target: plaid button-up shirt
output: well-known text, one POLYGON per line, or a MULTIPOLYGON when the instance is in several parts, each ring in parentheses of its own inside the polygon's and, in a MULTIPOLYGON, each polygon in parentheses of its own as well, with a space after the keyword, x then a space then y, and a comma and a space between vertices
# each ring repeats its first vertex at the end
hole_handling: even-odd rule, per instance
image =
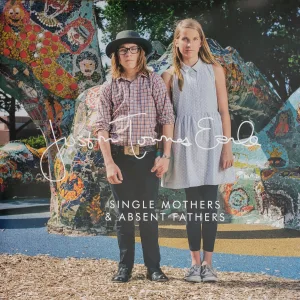
POLYGON ((95 134, 100 130, 104 130, 110 132, 110 138, 118 141, 113 144, 126 146, 134 145, 140 144, 140 146, 155 145, 157 141, 154 141, 149 138, 141 138, 144 137, 150 137, 153 139, 157 138, 157 134, 155 130, 157 124, 163 125, 168 124, 174 124, 174 119, 173 107, 169 98, 165 84, 161 77, 155 73, 146 74, 140 73, 135 80, 131 82, 122 77, 103 84, 100 91, 100 97, 97 109, 97 119, 95 125, 95 134))

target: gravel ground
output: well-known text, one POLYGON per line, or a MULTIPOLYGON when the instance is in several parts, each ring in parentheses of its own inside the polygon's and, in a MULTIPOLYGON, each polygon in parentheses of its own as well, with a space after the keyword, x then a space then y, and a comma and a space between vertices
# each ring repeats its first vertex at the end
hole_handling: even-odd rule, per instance
POLYGON ((57 299, 61 300, 68 299, 103 300, 126 299, 130 300, 139 299, 155 300, 164 299, 172 300, 183 299, 270 299, 300 299, 300 281, 293 280, 252 273, 218 272, 219 279, 218 283, 193 284, 185 282, 182 278, 186 270, 168 267, 162 267, 171 280, 166 283, 154 283, 147 280, 144 275, 146 271, 144 265, 135 265, 132 280, 125 284, 117 284, 110 281, 117 268, 117 262, 103 259, 97 259, 57 258, 44 255, 35 256, 0 254, 0 299, 21 299, 40 300, 57 299))

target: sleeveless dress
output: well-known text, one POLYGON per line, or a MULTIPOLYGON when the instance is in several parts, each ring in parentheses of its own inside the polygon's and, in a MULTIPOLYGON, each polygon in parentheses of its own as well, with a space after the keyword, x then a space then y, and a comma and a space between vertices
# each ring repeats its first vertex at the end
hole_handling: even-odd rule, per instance
POLYGON ((200 58, 197 63, 192 67, 183 64, 181 70, 184 79, 184 83, 182 93, 179 89, 178 84, 178 78, 174 73, 172 85, 172 95, 175 115, 176 117, 173 140, 182 139, 180 143, 172 143, 171 157, 168 171, 163 176, 161 182, 161 186, 166 188, 177 189, 185 188, 203 185, 216 185, 226 183, 233 183, 235 180, 235 174, 233 166, 224 170, 220 168, 220 158, 223 145, 220 140, 223 135, 221 117, 218 111, 218 106, 213 65, 204 63, 200 58), (217 140, 218 135, 220 141, 217 140))

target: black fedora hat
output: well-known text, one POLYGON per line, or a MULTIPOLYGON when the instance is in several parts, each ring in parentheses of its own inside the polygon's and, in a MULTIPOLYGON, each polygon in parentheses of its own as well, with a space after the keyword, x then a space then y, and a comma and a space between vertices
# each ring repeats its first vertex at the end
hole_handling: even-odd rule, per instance
POLYGON ((112 53, 116 52, 119 47, 120 46, 125 43, 133 43, 138 45, 142 47, 145 52, 146 56, 147 55, 152 52, 152 46, 150 42, 143 38, 141 38, 137 32, 130 30, 126 30, 118 33, 115 40, 109 43, 106 48, 106 55, 110 58, 112 53))

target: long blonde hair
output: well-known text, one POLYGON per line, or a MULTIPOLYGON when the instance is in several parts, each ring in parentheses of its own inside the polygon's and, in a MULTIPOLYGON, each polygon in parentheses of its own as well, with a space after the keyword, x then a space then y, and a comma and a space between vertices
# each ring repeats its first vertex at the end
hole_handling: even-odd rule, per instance
POLYGON ((208 64, 218 64, 218 63, 213 56, 211 52, 201 25, 195 20, 190 18, 179 21, 177 25, 174 33, 173 44, 173 63, 174 71, 178 78, 178 84, 180 91, 182 91, 184 80, 182 74, 180 70, 183 59, 178 47, 176 47, 175 42, 180 36, 181 30, 184 28, 189 28, 197 30, 199 34, 201 42, 201 46, 198 53, 198 57, 204 62, 208 64))
MULTIPOLYGON (((112 54, 111 59, 111 74, 113 79, 116 79, 122 76, 122 73, 124 73, 124 69, 120 63, 118 55, 118 53, 116 52, 112 54)), ((151 72, 147 67, 147 63, 145 53, 145 51, 138 45, 140 48, 139 54, 137 62, 137 73, 143 73, 147 75, 151 72)))

